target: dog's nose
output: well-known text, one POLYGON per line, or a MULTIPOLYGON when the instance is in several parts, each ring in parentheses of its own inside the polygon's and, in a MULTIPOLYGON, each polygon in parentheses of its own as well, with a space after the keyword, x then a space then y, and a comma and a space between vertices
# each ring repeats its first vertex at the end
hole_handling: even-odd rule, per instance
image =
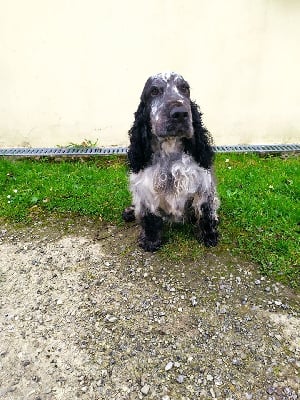
POLYGON ((177 121, 183 121, 187 119, 188 117, 188 113, 187 109, 183 106, 176 106, 171 109, 170 116, 171 118, 177 121))

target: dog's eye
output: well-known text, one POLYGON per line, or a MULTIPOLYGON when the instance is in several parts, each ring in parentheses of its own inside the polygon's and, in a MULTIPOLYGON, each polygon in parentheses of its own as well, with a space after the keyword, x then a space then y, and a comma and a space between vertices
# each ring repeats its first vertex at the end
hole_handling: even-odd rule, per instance
POLYGON ((189 87, 186 85, 184 84, 180 86, 180 89, 181 93, 186 94, 184 95, 189 95, 189 87))
POLYGON ((159 93, 160 92, 158 87, 152 87, 151 92, 150 92, 153 97, 157 96, 159 93))

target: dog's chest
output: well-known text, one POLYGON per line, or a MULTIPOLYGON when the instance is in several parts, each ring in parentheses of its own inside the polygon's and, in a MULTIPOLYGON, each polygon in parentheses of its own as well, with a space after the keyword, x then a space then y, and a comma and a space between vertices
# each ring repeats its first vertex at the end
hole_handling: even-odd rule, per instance
POLYGON ((152 178, 153 176, 152 183, 153 189, 156 193, 161 194, 178 195, 182 194, 186 195, 196 193, 201 185, 201 176, 202 170, 194 161, 191 157, 183 153, 179 154, 171 154, 159 159, 151 168, 153 169, 152 178))
POLYGON ((130 184, 137 217, 144 214, 146 210, 158 215, 162 213, 175 221, 182 221, 188 201, 201 201, 206 198, 207 194, 211 188, 212 182, 210 171, 200 167, 191 156, 181 151, 181 152, 158 153, 153 157, 151 165, 140 171, 136 174, 131 174, 130 179, 130 184))

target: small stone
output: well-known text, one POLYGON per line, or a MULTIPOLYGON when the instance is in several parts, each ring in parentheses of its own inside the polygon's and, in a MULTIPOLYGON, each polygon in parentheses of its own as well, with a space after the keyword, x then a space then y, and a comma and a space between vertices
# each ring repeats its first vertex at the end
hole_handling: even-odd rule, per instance
POLYGON ((107 322, 112 323, 116 322, 118 318, 114 316, 108 315, 107 315, 105 319, 107 322))
POLYGON ((171 370, 173 366, 173 362, 169 362, 165 367, 165 371, 167 371, 171 370))
POLYGON ((208 374, 206 377, 207 381, 211 381, 210 382, 214 380, 212 379, 214 379, 212 375, 208 374))
POLYGON ((128 386, 124 385, 121 387, 122 392, 126 393, 126 394, 130 393, 130 388, 128 386))
POLYGON ((168 395, 164 395, 161 399, 162 400, 170 400, 170 397, 168 395))
POLYGON ((273 387, 268 387, 266 391, 267 393, 267 394, 271 395, 274 394, 275 390, 273 387))
POLYGON ((179 384, 182 384, 184 380, 184 376, 182 375, 178 375, 177 379, 176 379, 179 384))
POLYGON ((197 304, 197 300, 195 296, 191 297, 190 301, 191 300, 192 307, 193 306, 194 308, 197 304))
POLYGON ((143 395, 147 395, 149 393, 150 387, 148 384, 145 384, 141 389, 141 391, 143 395))
POLYGON ((58 304, 56 305, 62 305, 63 303, 62 299, 58 299, 56 303, 58 304))
POLYGON ((28 360, 24 360, 23 362, 22 360, 22 366, 24 367, 28 367, 26 366, 30 365, 30 361, 28 360))
POLYGON ((260 285, 261 283, 262 282, 258 279, 256 280, 255 281, 255 285, 260 285))
POLYGON ((216 379, 215 377, 215 385, 217 386, 221 386, 223 383, 221 379, 222 378, 217 377, 216 379))
POLYGON ((232 364, 236 366, 241 366, 242 364, 241 360, 240 360, 236 358, 235 357, 232 361, 232 364))

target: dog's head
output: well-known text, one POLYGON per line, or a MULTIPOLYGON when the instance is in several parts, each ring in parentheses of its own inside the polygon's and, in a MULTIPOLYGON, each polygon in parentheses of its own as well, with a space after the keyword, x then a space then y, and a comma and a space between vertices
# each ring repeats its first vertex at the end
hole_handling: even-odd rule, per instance
POLYGON ((190 91, 189 85, 180 74, 172 73, 161 73, 151 76, 147 81, 142 92, 141 99, 146 106, 149 112, 152 134, 161 139, 172 137, 183 137, 190 138, 193 134, 192 111, 191 112, 190 91))
POLYGON ((129 165, 131 170, 136 173, 147 166, 151 161, 154 152, 158 151, 159 147, 153 146, 154 143, 163 141, 170 138, 178 138, 181 140, 184 152, 190 154, 201 167, 208 168, 212 165, 213 159, 213 155, 212 140, 211 136, 202 123, 201 113, 196 103, 190 99, 189 83, 180 75, 173 72, 171 73, 161 73, 154 75, 147 80, 142 93, 139 106, 135 114, 135 119, 132 127, 129 132, 130 144, 128 152, 129 165))

